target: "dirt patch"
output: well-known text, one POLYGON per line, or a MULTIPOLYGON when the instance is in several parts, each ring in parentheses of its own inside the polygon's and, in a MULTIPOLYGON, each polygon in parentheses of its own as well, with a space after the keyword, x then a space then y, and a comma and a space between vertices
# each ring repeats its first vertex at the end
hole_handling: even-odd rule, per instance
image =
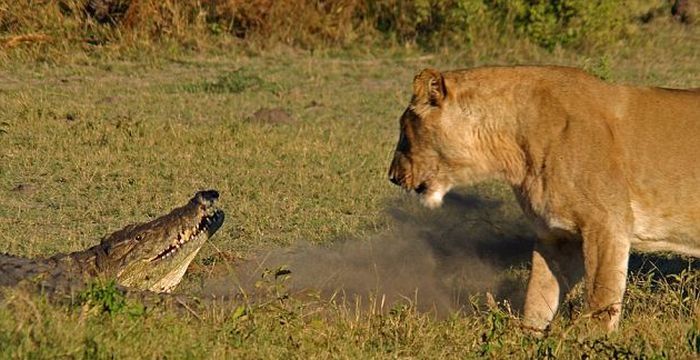
POLYGON ((296 122, 296 119, 290 115, 287 111, 281 108, 262 108, 257 111, 247 118, 248 121, 256 123, 272 125, 277 125, 292 124, 296 122))
POLYGON ((420 310, 445 315, 458 311, 471 311, 472 301, 490 292, 498 300, 507 300, 518 310, 522 308, 526 277, 525 268, 530 257, 534 235, 520 213, 506 210, 509 206, 502 201, 469 195, 449 194, 441 211, 431 211, 420 208, 417 204, 390 206, 388 211, 393 219, 391 229, 364 239, 340 239, 327 247, 302 244, 274 251, 262 252, 249 261, 239 262, 228 276, 209 279, 202 290, 205 295, 236 296, 240 293, 255 294, 263 274, 271 272, 278 279, 276 271, 283 270, 289 275, 283 286, 292 293, 312 289, 317 290, 321 296, 336 301, 353 303, 359 299, 365 301, 374 296, 386 303, 387 310, 396 303, 411 302, 420 310))
POLYGON ((34 193, 36 191, 36 187, 34 185, 30 184, 19 184, 10 190, 12 191, 11 192, 22 194, 26 194, 26 195, 34 193))

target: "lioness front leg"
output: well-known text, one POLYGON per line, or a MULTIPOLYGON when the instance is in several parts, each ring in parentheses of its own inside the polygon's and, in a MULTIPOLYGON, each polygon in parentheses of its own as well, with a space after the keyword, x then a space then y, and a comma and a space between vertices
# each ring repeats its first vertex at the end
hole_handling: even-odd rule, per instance
POLYGON ((524 311, 524 325, 528 328, 536 330, 545 330, 555 315, 561 301, 568 291, 579 281, 583 274, 583 262, 581 245, 580 241, 568 239, 539 239, 533 252, 531 273, 527 289, 524 311))
POLYGON ((583 244, 585 268, 585 282, 587 297, 587 303, 593 317, 600 321, 600 325, 608 332, 616 329, 620 320, 622 305, 622 301, 625 289, 630 247, 630 242, 625 231, 615 231, 608 228, 592 227, 583 230, 583 244))

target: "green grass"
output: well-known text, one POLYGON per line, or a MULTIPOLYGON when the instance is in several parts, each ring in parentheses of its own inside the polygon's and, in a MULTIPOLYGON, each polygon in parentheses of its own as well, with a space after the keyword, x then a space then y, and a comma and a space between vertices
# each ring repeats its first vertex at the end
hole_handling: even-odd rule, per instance
POLYGON ((254 74, 249 74, 242 69, 221 74, 213 81, 204 81, 183 85, 180 90, 193 93, 202 92, 215 94, 228 93, 239 93, 246 90, 253 91, 257 90, 264 84, 261 78, 254 74))
MULTIPOLYGON (((16 54, 0 70, 0 250, 22 256, 40 256, 81 249, 129 223, 152 218, 187 200, 198 189, 215 188, 222 192, 221 205, 227 213, 227 222, 196 259, 197 271, 187 275, 180 289, 197 293, 218 266, 235 270, 240 259, 222 265, 218 253, 230 254, 231 258, 251 258, 267 250, 308 242, 323 247, 349 238, 359 242, 391 231, 397 222, 386 211, 397 206, 428 223, 446 213, 429 213, 397 200, 402 194, 386 181, 386 172, 397 136, 397 120, 408 100, 412 76, 423 67, 455 68, 486 64, 553 63, 585 67, 611 81, 650 85, 699 86, 700 56, 698 28, 659 24, 653 37, 623 44, 603 54, 583 55, 561 50, 550 52, 522 47, 479 53, 446 50, 428 55, 409 49, 305 52, 287 49, 203 54, 164 50, 138 57, 84 56, 52 63, 25 62, 16 54), (248 120, 260 108, 283 108, 291 114, 294 123, 273 125, 248 120)), ((484 305, 483 293, 473 294, 468 311, 438 317, 420 311, 414 300, 383 304, 380 295, 363 299, 364 306, 305 297, 286 298, 283 279, 263 279, 254 300, 197 307, 196 315, 167 309, 134 312, 106 289, 91 288, 90 300, 72 305, 49 304, 40 296, 10 290, 0 305, 0 358, 133 358, 232 358, 391 358, 562 357, 692 358, 700 352, 700 307, 697 271, 687 271, 670 278, 653 278, 638 274, 630 280, 621 331, 605 338, 593 334, 582 316, 580 289, 565 303, 549 337, 540 340, 523 333, 506 303, 493 308, 484 305), (107 304, 116 310, 100 311, 107 304)), ((513 211, 515 205, 504 187, 493 185, 471 191, 504 201, 504 209, 492 213, 513 211)), ((521 282, 528 274, 515 267, 507 270, 521 282)))

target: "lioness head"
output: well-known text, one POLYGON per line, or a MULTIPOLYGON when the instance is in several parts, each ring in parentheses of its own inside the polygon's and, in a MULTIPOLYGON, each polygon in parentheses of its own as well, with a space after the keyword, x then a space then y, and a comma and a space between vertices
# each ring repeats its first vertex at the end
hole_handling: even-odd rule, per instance
POLYGON ((418 194, 423 204, 431 208, 439 207, 445 194, 454 186, 466 185, 505 173, 502 160, 505 150, 513 148, 512 144, 505 144, 503 133, 506 116, 493 108, 502 108, 496 103, 500 101, 490 90, 484 91, 484 84, 468 81, 466 72, 451 72, 443 74, 434 69, 425 69, 414 78, 412 99, 400 119, 400 135, 388 176, 393 183, 418 194))

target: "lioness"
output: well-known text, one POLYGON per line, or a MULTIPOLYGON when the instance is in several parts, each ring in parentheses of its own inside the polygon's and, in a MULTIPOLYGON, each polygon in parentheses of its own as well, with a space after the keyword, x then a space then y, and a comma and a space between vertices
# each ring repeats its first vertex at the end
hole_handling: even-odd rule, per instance
POLYGON ((416 192, 427 207, 440 207, 444 195, 453 187, 488 179, 503 179, 511 185, 523 210, 534 223, 538 238, 532 257, 532 269, 525 302, 524 325, 536 329, 546 329, 555 314, 562 297, 585 274, 587 301, 592 314, 609 331, 617 327, 620 317, 630 249, 672 251, 698 257, 700 250, 700 91, 624 86, 606 83, 577 69, 552 66, 537 67, 492 67, 443 72, 426 68, 414 78, 412 100, 400 119, 400 136, 389 172, 389 179, 407 190, 416 192))

